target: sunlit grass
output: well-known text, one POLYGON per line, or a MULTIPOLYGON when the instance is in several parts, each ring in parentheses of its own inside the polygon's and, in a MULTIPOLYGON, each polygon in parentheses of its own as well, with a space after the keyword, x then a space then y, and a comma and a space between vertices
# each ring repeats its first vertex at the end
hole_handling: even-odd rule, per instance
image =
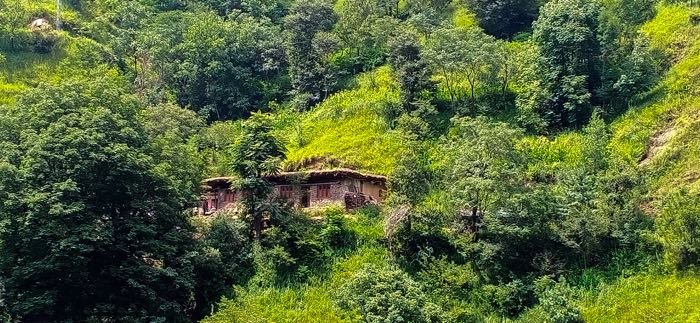
POLYGON ((687 189, 698 192, 700 188, 700 136, 699 128, 700 122, 700 25, 692 25, 690 17, 695 14, 700 14, 700 8, 693 8, 682 6, 660 6, 658 16, 642 27, 642 32, 650 38, 652 46, 667 53, 675 63, 655 90, 657 94, 652 101, 630 111, 612 124, 613 133, 611 147, 616 157, 632 165, 639 163, 651 177, 650 185, 652 199, 661 202, 672 193, 682 189, 687 189), (654 149, 653 155, 648 153, 653 141, 665 133, 670 134, 667 139, 654 149), (642 159, 649 159, 644 163, 640 163, 642 159))
POLYGON ((300 127, 291 127, 288 131, 289 144, 287 158, 290 163, 297 162, 306 158, 321 156, 331 156, 370 171, 387 174, 391 171, 395 160, 402 148, 398 132, 391 130, 383 116, 383 110, 386 104, 399 104, 399 89, 388 67, 381 67, 375 71, 361 75, 355 88, 342 91, 333 95, 302 116, 300 127))
POLYGON ((586 322, 700 322, 700 278, 690 274, 685 276, 666 276, 640 275, 620 280, 611 285, 605 286, 597 295, 585 301, 582 305, 583 316, 586 322))

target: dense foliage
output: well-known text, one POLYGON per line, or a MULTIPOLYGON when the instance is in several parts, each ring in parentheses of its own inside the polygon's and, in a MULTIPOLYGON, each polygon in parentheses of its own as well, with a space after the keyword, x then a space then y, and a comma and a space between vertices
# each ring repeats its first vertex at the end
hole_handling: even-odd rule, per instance
POLYGON ((167 173, 160 171, 148 150, 149 143, 143 126, 138 121, 136 101, 119 87, 114 88, 108 79, 96 79, 89 83, 68 81, 59 86, 42 86, 23 95, 15 108, 3 111, 2 143, 6 153, 3 158, 2 257, 3 296, 9 316, 25 321, 68 320, 100 320, 117 317, 129 320, 158 320, 183 321, 196 305, 192 300, 195 290, 192 229, 183 212, 184 202, 190 200, 167 173))
POLYGON ((695 0, 469 0, 465 1, 309 0, 128 0, 0 0, 0 320, 12 322, 76 321, 235 322, 487 322, 671 321, 697 321, 698 269, 700 262, 700 113, 700 8, 695 0), (301 210, 275 197, 267 176, 282 171, 345 167, 389 176, 383 203, 348 212, 337 205, 301 210), (223 176, 239 191, 239 203, 208 217, 195 216, 203 178, 223 176))

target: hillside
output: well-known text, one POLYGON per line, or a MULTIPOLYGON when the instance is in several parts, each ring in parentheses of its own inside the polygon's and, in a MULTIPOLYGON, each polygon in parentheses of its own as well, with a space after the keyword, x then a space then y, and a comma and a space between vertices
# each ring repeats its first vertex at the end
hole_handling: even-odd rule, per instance
POLYGON ((0 0, 0 211, 0 320, 11 322, 86 321, 185 322, 696 322, 700 316, 696 297, 700 296, 700 74, 700 9, 696 1, 642 0, 395 1, 331 0, 218 1, 214 0, 54 1, 0 0), (347 168, 370 174, 378 196, 359 208, 345 198, 368 195, 366 182, 338 177, 313 180, 294 171, 347 168), (205 178, 230 176, 214 188, 205 178), (290 176, 285 182, 270 180, 278 175, 290 176))
POLYGON ((611 147, 616 154, 629 163, 638 163, 640 167, 653 176, 650 196, 657 208, 662 207, 661 202, 680 190, 698 193, 700 156, 697 149, 700 138, 697 134, 700 106, 700 84, 697 79, 700 74, 700 25, 692 23, 693 18, 700 14, 700 9, 677 6, 665 6, 660 8, 656 18, 642 27, 641 31, 648 36, 654 47, 667 53, 672 66, 667 74, 641 105, 632 109, 612 124, 613 134, 611 147))
POLYGON ((343 160, 350 165, 378 173, 389 174, 393 168, 396 157, 401 153, 400 132, 392 130, 384 117, 385 111, 391 105, 399 104, 399 90, 388 67, 384 67, 359 77, 354 87, 332 95, 310 111, 299 116, 300 121, 288 130, 287 164, 292 164, 316 157, 331 157, 343 160))

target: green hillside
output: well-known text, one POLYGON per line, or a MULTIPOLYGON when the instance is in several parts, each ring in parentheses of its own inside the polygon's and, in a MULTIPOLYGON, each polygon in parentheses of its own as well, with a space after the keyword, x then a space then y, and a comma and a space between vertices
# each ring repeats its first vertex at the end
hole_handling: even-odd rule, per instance
POLYGON ((15 322, 673 322, 698 322, 700 287, 700 13, 697 0, 570 0, 458 1, 274 0, 230 1, 208 0, 0 0, 0 305, 0 321, 15 322), (287 172, 344 168, 375 174, 371 185, 386 185, 362 207, 345 206, 345 188, 338 194, 320 193, 334 185, 287 172), (231 191, 215 200, 217 212, 202 216, 218 193, 204 179, 230 175, 231 191), (308 184, 308 198, 321 202, 306 209, 292 192, 308 184), (269 180, 279 175, 292 179, 281 188, 269 180))
POLYGON ((301 121, 286 131, 290 132, 287 159, 287 163, 292 164, 316 157, 331 157, 340 159, 351 165, 374 172, 389 174, 393 168, 395 160, 402 150, 399 132, 391 129, 384 117, 385 111, 390 106, 399 103, 399 90, 388 66, 358 77, 355 87, 335 94, 299 117, 301 121))
POLYGON ((668 54, 672 66, 658 86, 650 93, 644 103, 634 108, 612 124, 613 134, 611 147, 616 154, 629 163, 636 163, 653 176, 651 197, 656 202, 663 200, 680 190, 686 190, 697 193, 700 160, 697 148, 700 138, 697 133, 700 104, 700 84, 697 79, 700 74, 700 25, 692 23, 692 18, 700 14, 700 9, 680 6, 661 6, 655 19, 644 25, 641 30, 648 37, 655 48, 668 54))

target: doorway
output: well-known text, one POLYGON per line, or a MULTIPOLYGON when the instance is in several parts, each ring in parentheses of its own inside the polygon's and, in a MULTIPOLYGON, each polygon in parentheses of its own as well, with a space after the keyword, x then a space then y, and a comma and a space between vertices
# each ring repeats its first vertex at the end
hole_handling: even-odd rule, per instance
POLYGON ((302 208, 306 208, 310 206, 310 187, 306 186, 301 188, 301 193, 300 204, 302 208))

